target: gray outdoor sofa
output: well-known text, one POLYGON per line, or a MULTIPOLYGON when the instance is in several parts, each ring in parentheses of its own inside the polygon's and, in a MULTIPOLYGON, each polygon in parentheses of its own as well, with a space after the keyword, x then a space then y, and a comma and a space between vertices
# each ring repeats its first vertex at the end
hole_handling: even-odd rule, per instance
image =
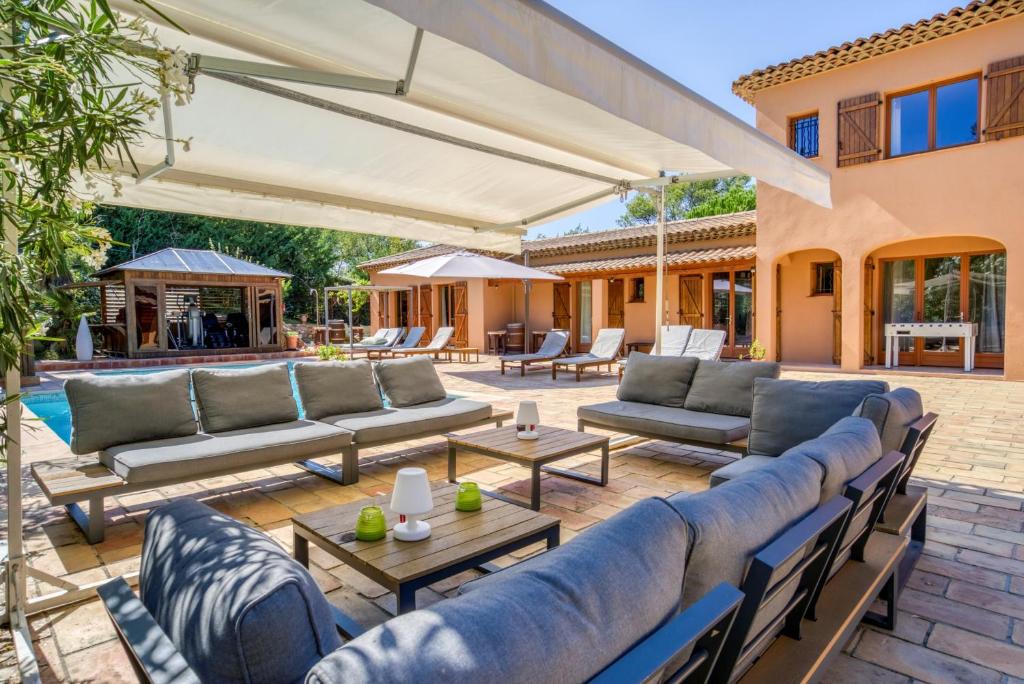
POLYGON ((252 368, 175 370, 139 375, 82 375, 64 383, 72 416, 71 452, 81 456, 96 454, 94 458, 33 463, 33 475, 52 504, 64 506, 94 544, 104 537, 104 499, 111 496, 290 463, 345 485, 359 481, 358 461, 360 448, 398 443, 464 428, 501 423, 511 415, 482 402, 449 398, 428 358, 385 360, 372 365, 369 361, 296 363, 295 378, 306 415, 300 419, 287 364, 270 364, 252 368), (341 472, 311 459, 341 455, 341 472), (78 505, 85 500, 89 505, 88 516, 78 505), (384 407, 382 392, 391 404, 384 407))
POLYGON ((634 351, 630 356, 623 379, 617 390, 616 400, 577 407, 578 430, 595 427, 638 436, 743 453, 750 428, 753 385, 756 378, 776 378, 779 373, 779 364, 772 362, 743 363, 702 360, 690 357, 654 356, 634 351))
POLYGON ((871 533, 904 458, 898 451, 884 455, 873 423, 852 416, 802 449, 779 457, 765 467, 704 492, 643 500, 556 548, 461 586, 457 596, 387 621, 365 632, 326 599, 308 572, 265 535, 193 500, 180 500, 153 510, 146 520, 138 598, 121 578, 100 587, 100 594, 140 672, 154 681, 251 682, 447 682, 461 680, 488 683, 685 681, 694 683, 734 681, 749 669, 748 681, 802 681, 816 678, 784 653, 781 674, 771 670, 777 651, 814 649, 808 668, 822 670, 835 657, 862 618, 894 627, 896 566, 907 545, 900 537, 871 533), (876 597, 888 605, 885 617, 866 613, 876 597))

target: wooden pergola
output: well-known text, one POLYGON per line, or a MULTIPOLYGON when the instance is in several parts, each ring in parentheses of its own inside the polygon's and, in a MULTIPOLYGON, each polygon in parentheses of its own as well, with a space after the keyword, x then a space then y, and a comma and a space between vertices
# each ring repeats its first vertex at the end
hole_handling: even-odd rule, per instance
POLYGON ((76 287, 98 287, 100 294, 99 322, 91 326, 102 335, 101 350, 108 354, 133 358, 270 351, 281 351, 284 347, 282 284, 289 274, 213 251, 167 248, 100 271, 88 283, 78 283, 76 287))

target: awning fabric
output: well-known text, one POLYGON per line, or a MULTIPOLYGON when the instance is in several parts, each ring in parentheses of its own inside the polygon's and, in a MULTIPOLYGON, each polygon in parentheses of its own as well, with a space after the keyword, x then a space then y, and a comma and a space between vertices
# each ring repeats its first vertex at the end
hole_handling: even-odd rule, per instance
MULTIPOLYGON (((105 203, 382 234, 517 254, 524 229, 606 200, 629 183, 668 172, 686 174, 745 173, 828 207, 829 174, 540 1, 514 0, 151 0, 151 4, 190 32, 186 35, 164 24, 157 32, 164 44, 193 54, 289 66, 321 72, 396 80, 405 77, 417 27, 425 30, 407 94, 387 95, 263 78, 255 81, 311 98, 320 106, 261 91, 206 73, 197 74, 191 103, 173 108, 174 137, 191 140, 191 152, 178 151, 173 168, 138 185, 128 178, 119 197, 108 187, 100 189, 105 203), (351 114, 354 110, 470 143, 458 145, 351 114), (345 115, 323 102, 351 108, 345 115)), ((155 137, 134 154, 143 170, 164 160, 164 143, 155 137)), ((149 12, 133 0, 114 0, 110 3, 126 14, 149 12)), ((153 132, 162 136, 162 122, 157 120, 153 132)))
POLYGON ((380 271, 381 275, 402 275, 421 278, 480 278, 504 280, 563 280, 560 276, 507 261, 469 252, 457 252, 427 258, 380 271))

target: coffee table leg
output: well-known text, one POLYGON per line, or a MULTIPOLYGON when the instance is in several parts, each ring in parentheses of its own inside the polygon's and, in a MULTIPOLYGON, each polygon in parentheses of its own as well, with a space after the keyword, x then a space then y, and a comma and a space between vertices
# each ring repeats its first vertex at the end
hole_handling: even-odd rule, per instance
POLYGON ((302 565, 307 568, 309 567, 309 557, 308 540, 297 534, 293 534, 293 540, 294 558, 302 565))
POLYGON ((609 466, 609 444, 605 443, 602 447, 601 452, 601 480, 600 482, 601 486, 606 486, 608 482, 609 466))
POLYGON ((560 544, 560 526, 557 526, 548 531, 546 541, 548 550, 558 547, 560 544))
POLYGON ((397 596, 397 615, 401 615, 415 610, 416 598, 415 600, 416 586, 405 584, 400 586, 397 596))
POLYGON ((531 509, 534 511, 540 511, 540 502, 541 490, 540 485, 541 481, 540 478, 541 470, 540 465, 535 463, 532 467, 531 486, 531 509))
POLYGON ((448 450, 448 480, 453 483, 456 482, 456 447, 452 445, 449 445, 448 450))

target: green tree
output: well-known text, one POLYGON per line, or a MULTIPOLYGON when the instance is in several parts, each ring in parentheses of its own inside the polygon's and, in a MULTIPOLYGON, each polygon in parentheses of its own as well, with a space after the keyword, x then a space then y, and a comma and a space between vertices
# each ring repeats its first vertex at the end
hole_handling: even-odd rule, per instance
MULTIPOLYGON (((756 208, 756 192, 749 175, 669 185, 666 189, 665 214, 667 222, 750 210, 756 208)), ((645 193, 636 193, 626 204, 626 211, 618 220, 619 225, 625 227, 642 224, 649 224, 657 221, 657 199, 645 193)))

